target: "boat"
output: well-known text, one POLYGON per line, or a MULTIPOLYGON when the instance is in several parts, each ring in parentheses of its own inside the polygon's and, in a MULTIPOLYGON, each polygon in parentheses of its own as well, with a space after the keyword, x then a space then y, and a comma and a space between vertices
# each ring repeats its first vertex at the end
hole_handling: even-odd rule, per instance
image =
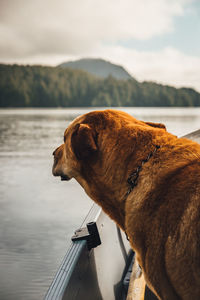
MULTIPOLYGON (((102 211, 100 207, 94 204, 80 227, 72 237, 72 242, 45 296, 44 300, 126 300, 124 299, 133 300, 157 300, 156 296, 147 288, 140 268, 135 259, 135 254, 131 249, 128 240, 126 236, 106 214, 102 211)), ((200 129, 185 136, 184 137, 194 140, 200 143, 200 129)))

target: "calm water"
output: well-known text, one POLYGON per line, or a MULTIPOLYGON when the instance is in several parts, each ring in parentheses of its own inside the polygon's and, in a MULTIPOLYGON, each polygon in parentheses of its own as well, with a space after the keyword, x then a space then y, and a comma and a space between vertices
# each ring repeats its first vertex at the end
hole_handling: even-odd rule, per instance
MULTIPOLYGON (((81 187, 73 180, 67 183, 51 176, 52 158, 52 152, 58 145, 62 143, 64 130, 72 119, 78 115, 90 111, 88 109, 14 109, 12 110, 0 110, 0 161, 1 169, 0 194, 0 300, 37 300, 43 298, 54 275, 70 243, 70 238, 74 231, 82 222, 92 203, 85 194, 81 187)), ((163 122, 167 125, 168 131, 178 135, 182 135, 200 128, 200 109, 180 108, 171 109, 149 108, 128 108, 124 110, 138 118, 143 120, 163 122)))

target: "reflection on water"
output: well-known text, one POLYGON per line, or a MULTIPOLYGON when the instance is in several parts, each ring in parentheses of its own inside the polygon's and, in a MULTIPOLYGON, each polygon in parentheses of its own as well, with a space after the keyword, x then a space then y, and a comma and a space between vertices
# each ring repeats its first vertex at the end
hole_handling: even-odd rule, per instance
POLYGON ((0 250, 0 300, 42 299, 70 242, 70 237, 75 229, 81 224, 81 220, 85 216, 91 205, 90 201, 76 182, 72 181, 66 184, 51 176, 52 158, 52 151, 62 142, 64 129, 72 118, 66 117, 65 113, 58 115, 46 112, 42 115, 40 110, 36 111, 6 110, 0 112, 0 158, 1 170, 0 193, 0 237, 1 241, 0 250))
MULTIPOLYGON (((38 109, 0 110, 0 158, 1 170, 0 193, 0 237, 1 241, 0 248, 0 300, 34 300, 42 299, 61 261, 70 242, 70 238, 74 230, 81 224, 91 205, 90 201, 81 188, 75 181, 63 182, 51 175, 52 159, 52 152, 58 145, 62 143, 64 130, 73 118, 88 111, 88 109, 38 109)), ((200 109, 183 109, 127 108, 123 110, 132 113, 136 118, 156 122, 164 122, 167 126, 168 130, 178 135, 184 134, 199 128, 200 120, 200 109)))

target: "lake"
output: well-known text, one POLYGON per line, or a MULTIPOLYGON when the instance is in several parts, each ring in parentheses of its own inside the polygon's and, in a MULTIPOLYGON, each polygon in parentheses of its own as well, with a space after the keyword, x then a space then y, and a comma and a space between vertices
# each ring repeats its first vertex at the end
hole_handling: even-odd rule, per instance
MULTIPOLYGON (((63 133, 69 122, 79 115, 92 109, 0 109, 0 161, 1 169, 0 192, 0 203, 1 207, 0 214, 0 300, 37 300, 43 298, 71 242, 70 239, 74 231, 79 227, 91 206, 92 202, 86 195, 83 190, 74 180, 63 182, 51 175, 51 171, 53 160, 52 153, 55 148, 63 142, 63 133)), ((200 108, 120 108, 125 111, 144 121, 163 122, 167 127, 168 131, 180 136, 200 128, 200 108)))

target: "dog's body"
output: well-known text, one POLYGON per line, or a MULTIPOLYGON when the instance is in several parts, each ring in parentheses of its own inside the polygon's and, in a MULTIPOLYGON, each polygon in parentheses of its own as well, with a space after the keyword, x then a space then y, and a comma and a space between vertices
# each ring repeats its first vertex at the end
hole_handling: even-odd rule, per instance
POLYGON ((77 118, 65 131, 65 143, 54 151, 54 159, 53 174, 67 180, 73 177, 82 185, 88 195, 103 208, 106 213, 128 234, 132 248, 136 252, 138 261, 143 271, 147 284, 158 297, 163 300, 191 299, 196 300, 200 299, 200 152, 200 145, 187 139, 179 139, 175 136, 167 132, 162 124, 147 123, 137 120, 123 112, 111 110, 92 112, 77 118), (138 174, 136 185, 131 192, 127 180, 134 171, 138 174))

